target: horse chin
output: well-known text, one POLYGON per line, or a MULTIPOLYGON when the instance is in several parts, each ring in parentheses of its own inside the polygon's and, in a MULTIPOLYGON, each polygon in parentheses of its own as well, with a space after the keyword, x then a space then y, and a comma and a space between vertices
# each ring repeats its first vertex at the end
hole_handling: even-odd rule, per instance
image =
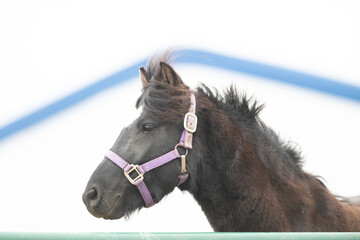
POLYGON ((118 211, 114 210, 114 211, 112 210, 110 211, 105 215, 104 214, 103 219, 109 220, 113 220, 122 218, 125 214, 123 211, 117 210, 118 211))
POLYGON ((98 218, 102 218, 108 220, 118 219, 122 218, 125 214, 125 212, 120 209, 120 207, 111 206, 107 211, 106 209, 103 213, 97 212, 91 209, 88 209, 88 210, 94 217, 98 218))
POLYGON ((113 204, 104 215, 104 216, 101 217, 104 219, 111 220, 118 219, 122 218, 125 214, 125 212, 121 209, 124 209, 120 206, 122 205, 122 201, 121 201, 118 196, 115 200, 115 202, 113 204))

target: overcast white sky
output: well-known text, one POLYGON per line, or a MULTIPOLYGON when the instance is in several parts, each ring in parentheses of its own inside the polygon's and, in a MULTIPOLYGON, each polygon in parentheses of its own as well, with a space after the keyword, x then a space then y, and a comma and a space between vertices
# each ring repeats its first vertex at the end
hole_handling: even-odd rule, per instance
MULTIPOLYGON (((223 1, 214 3, 209 1, 183 1, 176 3, 165 1, 20 1, 0 1, 0 127, 57 99, 146 58, 158 50, 170 47, 197 48, 319 75, 360 86, 360 14, 360 3, 355 1, 223 1)), ((190 195, 177 190, 153 208, 142 210, 127 220, 107 221, 95 218, 88 213, 81 199, 81 195, 92 172, 102 159, 103 155, 115 140, 121 129, 139 114, 134 106, 140 91, 140 79, 135 79, 102 93, 31 128, 10 137, 0 142, 0 231, 212 231, 199 207, 190 195)), ((306 162, 305 169, 313 174, 323 176, 331 191, 340 195, 360 195, 358 170, 360 165, 359 142, 360 103, 327 95, 250 76, 197 66, 180 65, 175 68, 185 82, 194 87, 199 81, 221 89, 232 83, 253 95, 261 102, 266 103, 266 108, 261 115, 262 119, 286 140, 293 141, 301 147, 306 162)))

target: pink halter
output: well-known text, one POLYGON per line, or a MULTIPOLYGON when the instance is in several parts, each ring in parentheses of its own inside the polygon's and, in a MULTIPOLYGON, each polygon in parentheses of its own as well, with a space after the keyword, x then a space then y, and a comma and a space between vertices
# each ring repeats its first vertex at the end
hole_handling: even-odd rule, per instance
POLYGON ((192 149, 192 140, 193 134, 196 130, 197 126, 197 116, 195 115, 196 107, 196 100, 195 96, 191 92, 191 102, 189 112, 185 115, 184 120, 184 129, 179 142, 173 150, 159 157, 149 161, 141 165, 130 164, 118 155, 110 150, 106 153, 105 157, 113 162, 123 169, 125 175, 129 182, 137 187, 141 194, 147 207, 151 207, 155 204, 147 187, 144 181, 144 174, 149 171, 153 169, 163 165, 175 159, 181 158, 181 172, 177 186, 178 186, 185 182, 188 177, 188 173, 186 169, 186 156, 188 152, 188 149, 192 149), (186 152, 184 155, 180 155, 177 149, 179 147, 186 148, 186 152), (131 172, 134 172, 138 175, 133 179, 130 175, 131 172))

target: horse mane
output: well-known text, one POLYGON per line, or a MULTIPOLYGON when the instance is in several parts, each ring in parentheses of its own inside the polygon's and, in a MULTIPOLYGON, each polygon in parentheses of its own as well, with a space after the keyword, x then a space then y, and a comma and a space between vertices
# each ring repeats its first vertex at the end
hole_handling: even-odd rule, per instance
MULTIPOLYGON (((136 103, 136 109, 143 105, 143 109, 146 113, 160 121, 170 123, 179 123, 183 121, 183 116, 187 113, 190 102, 190 94, 191 90, 184 83, 178 86, 174 86, 162 81, 160 62, 170 63, 175 59, 173 51, 167 51, 163 54, 159 55, 154 55, 148 62, 146 69, 150 82, 142 89, 142 93, 136 103)), ((262 132, 269 140, 281 148, 291 161, 290 165, 302 169, 302 161, 301 152, 291 143, 281 141, 279 135, 275 133, 272 129, 266 126, 259 118, 259 114, 265 106, 259 103, 251 97, 248 97, 246 93, 240 93, 233 84, 221 94, 217 89, 211 89, 202 82, 196 89, 197 94, 204 96, 217 108, 228 116, 242 128, 248 128, 255 129, 262 132)))
POLYGON ((220 109, 231 118, 239 125, 250 128, 256 129, 261 131, 272 141, 277 143, 285 152, 293 162, 298 168, 302 168, 303 163, 301 153, 297 146, 293 145, 293 143, 281 141, 279 135, 272 130, 272 129, 268 127, 260 120, 259 115, 264 108, 264 104, 259 104, 259 102, 252 97, 248 97, 245 92, 241 93, 237 89, 234 85, 232 85, 222 93, 221 95, 217 89, 212 90, 204 84, 202 84, 197 88, 197 92, 204 95, 219 109, 220 109))

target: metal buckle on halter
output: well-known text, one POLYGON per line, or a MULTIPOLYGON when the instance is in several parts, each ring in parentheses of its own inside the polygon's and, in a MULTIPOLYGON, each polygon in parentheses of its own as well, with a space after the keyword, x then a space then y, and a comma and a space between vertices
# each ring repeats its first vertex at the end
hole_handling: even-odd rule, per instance
POLYGON ((189 132, 192 133, 196 132, 198 119, 197 117, 194 113, 190 112, 187 112, 184 118, 184 129, 189 132))
POLYGON ((144 179, 143 175, 140 173, 138 169, 137 170, 138 165, 135 165, 131 164, 132 168, 128 171, 124 171, 124 174, 129 181, 134 185, 136 185, 136 183, 135 182, 140 179, 144 179), (137 176, 136 176, 133 180, 129 174, 134 171, 139 175, 137 176))
MULTIPOLYGON (((181 164, 181 175, 186 174, 187 174, 186 163, 186 157, 188 153, 188 150, 189 149, 185 148, 185 153, 181 155, 180 154, 181 164)), ((179 152, 177 149, 179 147, 183 148, 184 147, 180 146, 180 144, 177 144, 174 149, 178 151, 179 152)))

